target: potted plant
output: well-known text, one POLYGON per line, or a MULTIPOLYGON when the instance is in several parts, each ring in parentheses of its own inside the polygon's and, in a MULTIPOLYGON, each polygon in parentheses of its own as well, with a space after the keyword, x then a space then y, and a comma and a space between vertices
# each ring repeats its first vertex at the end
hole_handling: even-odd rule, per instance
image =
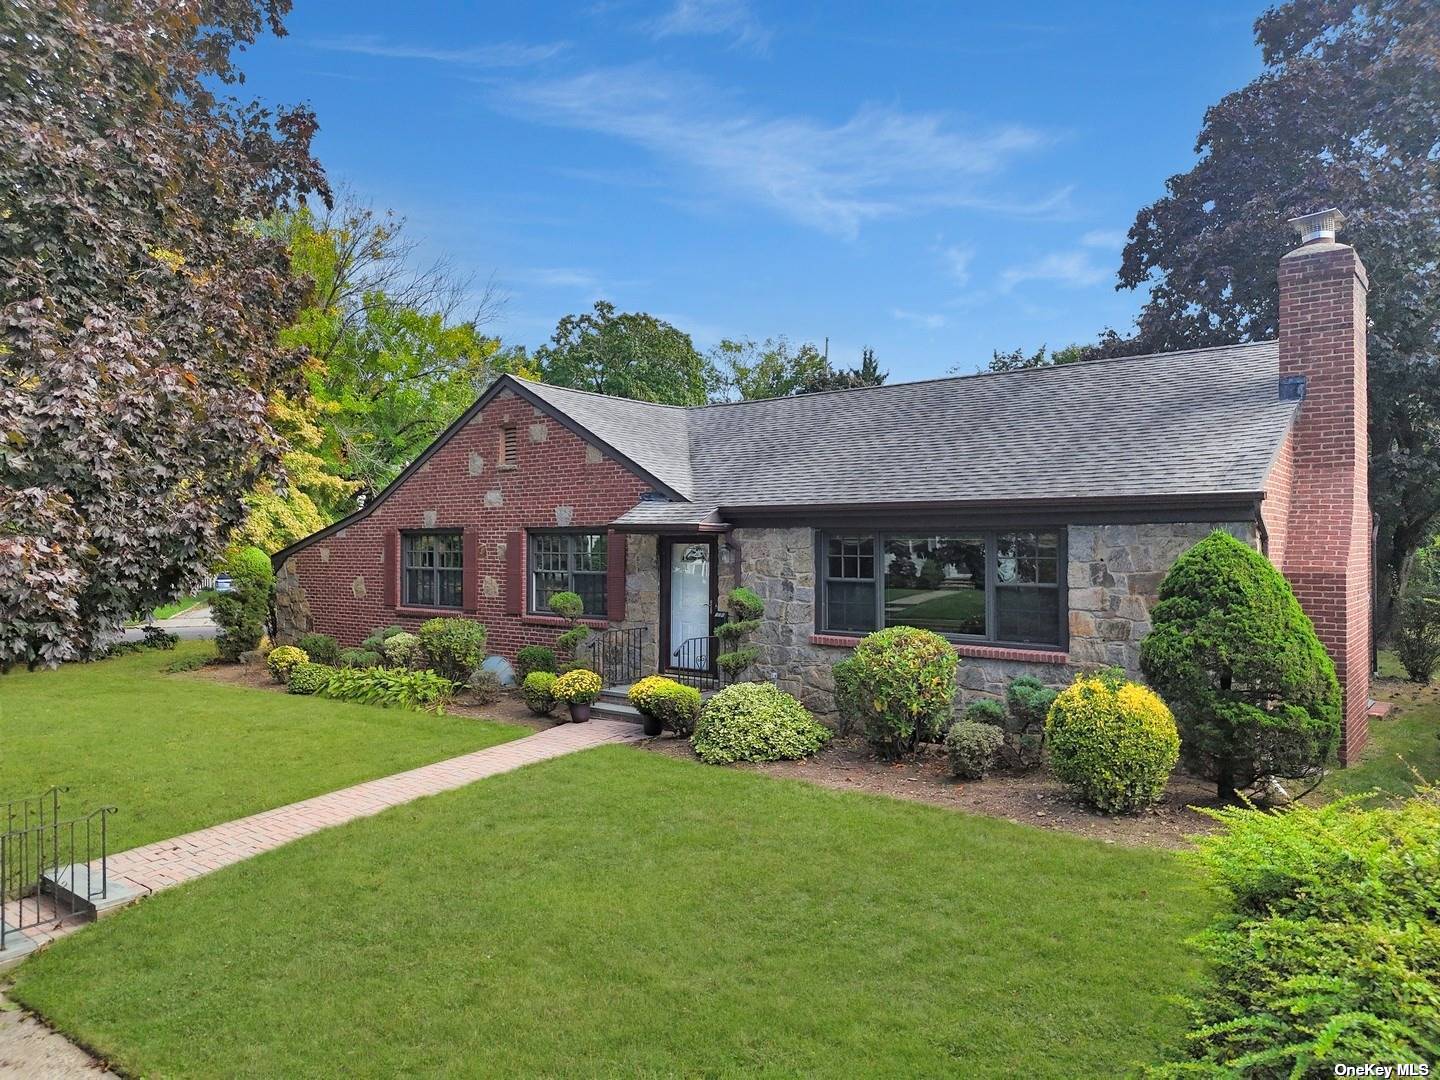
POLYGON ((568 704, 572 722, 584 722, 589 719, 591 703, 597 698, 603 687, 600 675, 586 669, 575 669, 562 675, 555 681, 552 692, 555 698, 568 704))

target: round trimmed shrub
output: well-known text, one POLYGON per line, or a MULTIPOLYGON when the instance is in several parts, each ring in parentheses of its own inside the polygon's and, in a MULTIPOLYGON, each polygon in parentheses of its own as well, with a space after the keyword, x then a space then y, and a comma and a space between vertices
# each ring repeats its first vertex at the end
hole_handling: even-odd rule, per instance
POLYGON ((374 631, 362 641, 361 648, 383 654, 385 642, 390 638, 400 633, 405 632, 404 628, 398 625, 391 625, 374 631))
POLYGON ((756 762, 799 759, 816 753, 831 737, 829 730, 814 720, 798 700, 768 683, 744 683, 730 686, 716 693, 703 707, 691 739, 692 746, 699 758, 708 764, 728 764, 740 761, 756 762))
POLYGON ((701 711, 702 696, 699 690, 662 676, 650 676, 639 681, 630 688, 628 698, 631 705, 644 715, 660 722, 671 729, 680 737, 687 737, 693 733, 701 711))
POLYGON ((991 726, 1003 732, 1006 726, 1007 715, 1005 707, 998 701, 991 699, 980 699, 969 704, 963 713, 961 722, 991 726))
POLYGON ((583 600, 576 592, 564 591, 552 595, 549 601, 549 609, 555 614, 561 617, 573 620, 579 619, 584 614, 584 605, 583 600))
POLYGON ((313 632, 302 635, 296 643, 307 655, 312 662, 332 666, 339 662, 341 647, 335 638, 326 634, 313 632))
POLYGON ((885 759, 895 759, 913 751, 918 742, 938 740, 951 718, 958 658, 953 646, 937 633, 917 628, 898 626, 871 633, 855 649, 857 695, 866 738, 885 759))
POLYGON ((409 667, 413 666, 417 660, 421 660, 420 639, 416 634, 403 631, 384 639, 381 650, 387 662, 392 666, 409 667))
POLYGON ((430 668, 459 685, 466 684, 471 674, 483 662, 487 631, 484 625, 474 620, 456 617, 442 617, 426 620, 418 630, 420 657, 430 668))
POLYGON ((559 676, 553 673, 544 671, 535 671, 527 675, 522 683, 522 696, 528 709, 534 714, 540 716, 550 715, 558 703, 553 689, 559 676))
POLYGON ((326 687, 335 671, 333 667, 322 663, 304 662, 295 665, 291 670, 287 688, 288 693, 300 695, 309 695, 318 693, 326 687))
POLYGON ((859 665, 853 656, 833 664, 832 673, 834 684, 834 700, 839 719, 838 733, 842 737, 848 735, 852 726, 863 721, 863 712, 860 701, 860 678, 859 665))
POLYGON ((296 646, 282 645, 271 650, 266 657, 266 666, 275 681, 283 684, 287 682, 294 667, 299 664, 308 662, 309 658, 305 652, 296 646))
POLYGON ((535 672, 556 673, 558 665, 557 653, 553 649, 538 645, 527 645, 519 649, 516 654, 515 670, 517 679, 523 684, 528 675, 535 672))
POLYGON ((1188 770, 1215 781, 1222 799, 1269 777, 1306 778, 1319 774, 1334 755, 1340 736, 1341 695, 1334 666, 1284 577, 1258 552, 1227 533, 1215 531, 1182 554, 1163 580, 1152 616, 1153 629, 1142 642, 1140 660, 1147 681, 1175 711, 1188 770))
POLYGON ((1163 701, 1153 691, 1137 684, 1083 676, 1057 696, 1045 724, 1051 769, 1057 778, 1073 787, 1089 804, 1106 813, 1131 812, 1159 800, 1179 756, 1180 740, 1175 720, 1163 701))
POLYGON ((557 700, 570 704, 588 704, 593 702, 604 688, 599 674, 581 667, 558 677, 553 686, 553 692, 557 700))
POLYGON ((348 669, 355 669, 377 667, 383 664, 384 658, 379 652, 358 648, 348 648, 342 650, 339 657, 339 666, 348 669))
POLYGON ((960 779, 975 780, 982 779, 993 763, 1004 741, 1003 729, 992 722, 977 722, 966 719, 955 723, 946 734, 945 745, 953 776, 960 779))

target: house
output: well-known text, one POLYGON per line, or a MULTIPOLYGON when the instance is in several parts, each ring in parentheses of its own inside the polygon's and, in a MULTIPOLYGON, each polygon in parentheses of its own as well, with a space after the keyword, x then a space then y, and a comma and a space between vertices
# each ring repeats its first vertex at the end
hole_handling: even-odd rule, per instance
POLYGON ((1161 578, 1186 546, 1218 527, 1260 548, 1288 578, 1334 659, 1345 689, 1344 757, 1352 758, 1365 740, 1370 668, 1371 523, 1366 479, 1366 271, 1353 249, 1334 240, 1342 216, 1331 210, 1295 220, 1305 242, 1281 261, 1279 341, 692 408, 643 403, 502 377, 367 507, 276 554, 278 631, 283 639, 314 628, 353 645, 377 627, 457 613, 486 623, 491 650, 512 658, 522 645, 552 643, 566 624, 548 613, 548 597, 567 589, 583 596, 593 636, 587 657, 612 683, 675 668, 707 675, 713 669, 713 632, 731 586, 746 584, 766 601, 756 676, 775 680, 820 714, 833 712, 831 667, 869 630, 898 622, 946 633, 960 656, 960 696, 993 695, 1022 672, 1062 685, 1078 667, 1116 663, 1133 672, 1161 578))

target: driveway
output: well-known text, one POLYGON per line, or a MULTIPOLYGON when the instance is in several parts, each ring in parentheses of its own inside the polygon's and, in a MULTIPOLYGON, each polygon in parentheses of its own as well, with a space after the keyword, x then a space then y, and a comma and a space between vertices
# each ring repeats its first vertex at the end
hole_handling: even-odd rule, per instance
MULTIPOLYGON (((201 604, 168 619, 155 621, 155 625, 175 634, 183 640, 202 639, 214 639, 217 628, 211 616, 209 605, 201 604)), ((130 627, 125 630, 122 636, 123 640, 132 641, 142 640, 143 633, 140 627, 130 627)))

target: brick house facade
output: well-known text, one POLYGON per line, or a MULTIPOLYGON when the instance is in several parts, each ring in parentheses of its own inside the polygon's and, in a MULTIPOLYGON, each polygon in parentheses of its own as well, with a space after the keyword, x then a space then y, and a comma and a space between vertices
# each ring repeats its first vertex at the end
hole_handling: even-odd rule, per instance
POLYGON ((588 626, 637 644, 643 674, 701 661, 713 671, 713 631, 731 585, 747 585, 766 601, 754 677, 772 679, 821 716, 833 712, 832 667, 868 629, 932 608, 962 657, 956 698, 997 695, 1019 673, 1060 685, 1078 669, 1116 663, 1138 676, 1138 651, 1163 574, 1186 547, 1215 528, 1228 531, 1263 551, 1290 581, 1336 664, 1345 692, 1344 761, 1364 744, 1369 703, 1371 570, 1365 382, 1365 271, 1353 249, 1333 241, 1337 214, 1301 218, 1307 242, 1281 262, 1280 341, 688 410, 615 399, 503 377, 367 508, 277 554, 277 632, 286 640, 313 628, 353 646, 381 625, 415 626, 438 613, 476 618, 489 628, 489 650, 510 659, 525 644, 552 644, 565 624, 544 613, 542 592, 586 580, 593 601, 588 626), (439 537, 452 564, 445 604, 418 604, 412 594, 430 573, 425 537, 439 537))

